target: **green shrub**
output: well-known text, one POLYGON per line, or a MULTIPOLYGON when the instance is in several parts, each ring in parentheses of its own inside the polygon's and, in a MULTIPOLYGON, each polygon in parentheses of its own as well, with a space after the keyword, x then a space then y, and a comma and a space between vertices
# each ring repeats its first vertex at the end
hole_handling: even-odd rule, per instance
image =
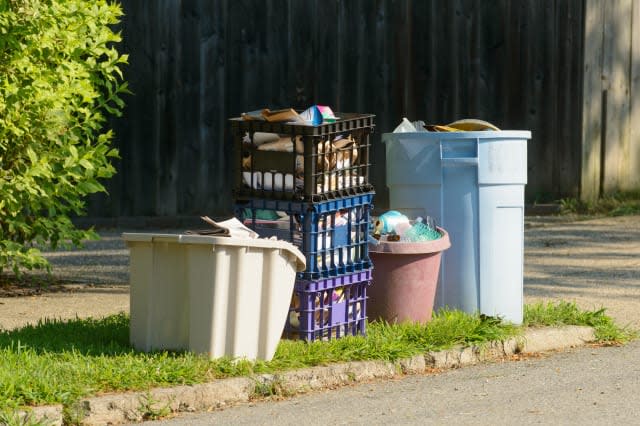
POLYGON ((108 115, 120 116, 124 104, 121 96, 128 91, 120 69, 127 62, 127 57, 118 53, 114 45, 122 39, 113 29, 123 15, 120 5, 104 0, 0 0, 0 272, 11 268, 17 275, 22 268, 49 268, 37 247, 79 244, 83 239, 96 238, 95 232, 76 229, 69 216, 84 214, 86 195, 106 190, 101 181, 116 173, 111 161, 119 155, 111 145, 112 132, 104 128, 108 115))

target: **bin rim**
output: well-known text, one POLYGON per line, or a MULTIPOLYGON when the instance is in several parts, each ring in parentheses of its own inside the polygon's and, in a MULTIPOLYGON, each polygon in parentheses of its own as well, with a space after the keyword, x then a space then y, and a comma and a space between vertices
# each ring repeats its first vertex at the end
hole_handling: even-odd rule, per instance
POLYGON ((459 139, 490 139, 494 140, 499 139, 531 139, 531 131, 527 130, 509 130, 491 131, 486 130, 482 131, 469 131, 447 132, 400 132, 396 133, 392 132, 382 134, 382 142, 393 141, 398 138, 411 139, 427 139, 436 140, 459 139))
POLYGON ((159 242, 182 244, 209 245, 214 246, 228 246, 275 249, 284 250, 292 254, 296 259, 296 272, 304 271, 306 267, 306 258, 297 247, 286 241, 261 238, 248 238, 182 234, 156 233, 123 233, 122 237, 127 243, 142 242, 150 243, 159 242))
POLYGON ((423 254, 428 254, 441 252, 447 249, 451 246, 449 235, 443 228, 437 227, 435 228, 442 234, 441 238, 435 240, 420 242, 384 241, 379 241, 379 244, 369 246, 369 253, 382 253, 402 255, 423 254))

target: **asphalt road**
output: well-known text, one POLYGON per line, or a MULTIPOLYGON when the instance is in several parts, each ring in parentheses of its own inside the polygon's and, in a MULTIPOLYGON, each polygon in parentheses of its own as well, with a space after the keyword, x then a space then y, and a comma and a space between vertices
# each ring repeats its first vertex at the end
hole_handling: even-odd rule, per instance
POLYGON ((397 380, 371 383, 314 393, 278 401, 255 402, 204 414, 187 414, 175 419, 144 423, 151 425, 175 426, 222 425, 384 425, 394 424, 405 425, 446 424, 464 425, 537 424, 589 425, 596 424, 640 424, 640 340, 622 347, 587 347, 567 352, 544 354, 538 357, 486 364, 422 376, 411 376, 397 380))

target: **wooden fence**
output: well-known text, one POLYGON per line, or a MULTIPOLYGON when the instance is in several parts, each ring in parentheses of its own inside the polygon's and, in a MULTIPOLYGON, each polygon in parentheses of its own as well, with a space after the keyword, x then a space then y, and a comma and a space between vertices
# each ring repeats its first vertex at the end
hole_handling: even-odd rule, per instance
POLYGON ((632 0, 586 0, 585 31, 584 92, 582 134, 582 198, 591 199, 603 194, 621 190, 640 190, 640 2, 632 0))
MULTIPOLYGON (((122 50, 130 54, 126 75, 132 89, 123 118, 113 121, 121 154, 117 176, 107 183, 110 196, 94 196, 90 201, 90 216, 164 216, 229 213, 231 209, 231 148, 227 134, 227 119, 244 111, 267 107, 305 108, 314 103, 330 105, 335 111, 373 113, 377 116, 372 152, 373 182, 377 190, 376 207, 387 206, 384 151, 379 135, 393 130, 403 117, 441 125, 466 116, 487 120, 504 129, 531 130, 526 195, 529 202, 578 195, 594 174, 599 176, 598 128, 591 120, 600 118, 597 103, 606 98, 608 115, 619 116, 617 96, 626 89, 616 86, 598 96, 596 57, 586 50, 603 34, 621 50, 611 57, 604 48, 600 54, 613 73, 620 71, 616 61, 627 52, 618 37, 631 37, 635 54, 638 35, 611 24, 611 19, 634 20, 639 12, 631 0, 619 0, 627 9, 618 10, 606 0, 376 0, 122 0, 124 9, 122 50), (582 162, 594 165, 583 171, 582 162)), ((610 150, 622 131, 632 140, 636 133, 606 125, 606 147, 610 150)), ((636 54, 625 62, 637 76, 636 54)), ((628 94, 628 104, 634 107, 637 102, 628 94)))

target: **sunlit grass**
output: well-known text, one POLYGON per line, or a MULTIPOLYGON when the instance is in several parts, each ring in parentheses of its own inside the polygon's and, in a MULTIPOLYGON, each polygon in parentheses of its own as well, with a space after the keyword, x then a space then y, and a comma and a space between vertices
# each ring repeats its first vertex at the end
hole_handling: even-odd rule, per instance
POLYGON ((622 192, 611 194, 594 201, 584 201, 573 198, 567 198, 560 200, 560 210, 561 214, 596 215, 619 216, 640 214, 640 191, 631 191, 627 192, 622 192))
POLYGON ((623 343, 637 337, 637 332, 626 327, 619 327, 606 313, 606 309, 602 308, 597 310, 580 310, 575 303, 566 302, 550 303, 540 303, 542 302, 531 305, 525 305, 524 316, 524 326, 547 326, 580 325, 593 327, 595 331, 597 340, 603 343, 623 343))
POLYGON ((16 330, 0 333, 0 406, 32 405, 58 403, 69 404, 83 396, 109 391, 142 390, 153 387, 204 382, 217 378, 265 373, 345 361, 371 359, 394 360, 430 350, 442 349, 458 344, 467 344, 509 337, 518 333, 517 328, 498 321, 453 311, 438 313, 428 325, 410 324, 392 325, 374 322, 368 325, 367 335, 309 343, 302 341, 281 341, 273 360, 268 362, 235 361, 227 358, 213 360, 190 353, 161 352, 143 353, 133 350, 129 344, 129 318, 122 314, 100 319, 78 319, 70 321, 48 321, 16 330))
MULTIPOLYGON (((213 360, 187 352, 166 352, 144 353, 135 351, 129 344, 129 317, 123 314, 111 316, 103 319, 79 319, 68 321, 48 321, 16 330, 0 332, 0 411, 17 407, 60 403, 68 407, 82 397, 115 391, 146 390, 155 387, 201 383, 219 378, 245 376, 341 362, 363 360, 395 360, 459 345, 470 345, 505 339, 521 334, 524 328, 501 322, 494 318, 454 311, 440 310, 428 324, 391 324, 376 322, 368 324, 366 336, 351 336, 336 340, 312 342, 281 340, 273 360, 266 362, 221 358, 213 360)), ((600 340, 622 342, 634 335, 617 327, 603 311, 581 311, 574 304, 561 304, 525 306, 525 326, 558 325, 576 324, 594 326, 600 340)))

